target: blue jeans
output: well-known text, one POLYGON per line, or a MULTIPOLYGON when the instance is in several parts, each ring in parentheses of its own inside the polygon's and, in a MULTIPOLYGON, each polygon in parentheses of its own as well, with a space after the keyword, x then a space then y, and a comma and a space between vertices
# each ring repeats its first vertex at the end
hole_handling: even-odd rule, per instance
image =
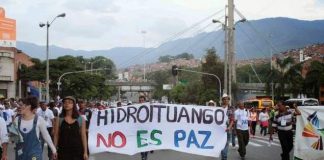
POLYGON ((231 137, 231 133, 229 132, 227 132, 227 140, 226 144, 224 148, 221 152, 221 159, 223 160, 227 160, 228 147, 230 142, 231 137))

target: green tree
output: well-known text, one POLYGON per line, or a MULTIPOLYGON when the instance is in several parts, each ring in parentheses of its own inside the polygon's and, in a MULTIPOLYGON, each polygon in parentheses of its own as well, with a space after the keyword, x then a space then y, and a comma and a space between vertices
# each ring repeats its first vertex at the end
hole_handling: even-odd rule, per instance
POLYGON ((166 70, 162 70, 160 71, 152 72, 147 75, 148 79, 153 80, 156 84, 154 92, 153 90, 153 94, 152 98, 155 99, 161 99, 162 96, 167 96, 169 91, 167 91, 163 90, 163 84, 170 84, 172 78, 170 72, 166 70))
MULTIPOLYGON (((222 85, 223 84, 224 74, 224 65, 220 60, 220 59, 216 53, 215 47, 210 49, 208 49, 205 57, 206 61, 205 63, 202 63, 202 72, 213 74, 219 77, 221 81, 222 85)), ((212 99, 216 100, 217 98, 221 96, 222 95, 219 95, 220 86, 219 86, 217 78, 213 76, 207 75, 202 75, 202 81, 204 85, 204 90, 207 92, 202 94, 205 95, 202 97, 208 98, 208 100, 212 99)))
POLYGON ((186 53, 187 52, 174 56, 169 55, 161 56, 159 57, 158 60, 160 63, 166 62, 167 63, 173 60, 174 59, 185 59, 187 60, 194 59, 194 55, 192 54, 186 53))
POLYGON ((191 54, 185 52, 185 53, 180 54, 176 56, 175 55, 175 59, 182 59, 180 58, 184 59, 189 60, 194 58, 195 57, 191 54))
POLYGON ((285 75, 286 83, 288 85, 287 87, 287 91, 290 93, 292 93, 293 97, 298 97, 296 96, 304 92, 304 88, 305 82, 304 78, 302 76, 302 64, 300 63, 298 63, 289 68, 285 75))
POLYGON ((293 64, 294 66, 294 60, 292 57, 288 57, 282 60, 278 58, 276 62, 278 66, 278 69, 273 69, 271 73, 271 76, 274 83, 275 93, 276 97, 282 97, 286 93, 285 84, 287 84, 287 79, 289 75, 290 74, 286 74, 289 73, 288 71, 293 64))
MULTIPOLYGON (((115 71, 115 67, 112 61, 103 57, 95 57, 94 59, 106 59, 101 62, 98 60, 98 64, 94 64, 95 67, 102 68, 110 68, 109 70, 92 74, 90 73, 80 73, 68 75, 63 77, 61 81, 62 85, 60 86, 63 88, 61 96, 70 95, 82 98, 101 97, 109 97, 114 90, 108 86, 103 85, 106 79, 111 79, 115 78, 113 72, 115 71)), ((57 82, 59 78, 62 74, 66 72, 83 71, 84 69, 85 62, 90 62, 92 59, 85 59, 81 56, 75 57, 67 55, 67 56, 58 57, 57 59, 52 59, 49 61, 50 67, 50 94, 52 98, 58 94, 57 87, 57 82)), ((25 80, 32 81, 40 81, 45 82, 45 77, 46 61, 41 62, 40 60, 36 59, 32 59, 34 65, 30 67, 22 67, 21 74, 21 78, 25 80)))
POLYGON ((31 60, 34 64, 33 66, 29 67, 22 65, 21 71, 20 74, 20 78, 25 81, 33 81, 31 80, 41 81, 45 82, 45 72, 46 67, 45 63, 42 63, 39 59, 33 58, 31 60))
MULTIPOLYGON (((208 101, 212 99, 217 101, 219 96, 219 84, 217 79, 213 76, 202 75, 202 74, 183 71, 179 71, 178 74, 179 84, 171 90, 170 94, 172 99, 176 102, 183 103, 191 103, 205 105, 206 101, 208 101)), ((216 50, 213 48, 206 50, 206 57, 205 55, 206 62, 202 64, 202 67, 194 68, 186 68, 186 70, 190 70, 208 73, 217 75, 223 82, 223 77, 224 65, 216 54, 216 50)))
POLYGON ((97 69, 104 68, 110 69, 110 70, 94 71, 96 74, 100 74, 99 73, 107 76, 107 78, 117 78, 115 77, 114 77, 112 73, 116 70, 114 63, 109 59, 102 56, 97 56, 90 60, 90 62, 93 62, 93 67, 92 65, 93 69, 97 69))
POLYGON ((173 58, 173 57, 169 55, 164 55, 166 56, 160 56, 158 59, 159 62, 162 63, 166 62, 166 63, 170 62, 173 58))
POLYGON ((318 62, 319 61, 314 61, 310 63, 309 71, 306 76, 305 81, 305 91, 308 97, 320 98, 319 97, 319 91, 320 85, 323 85, 324 83, 324 63, 318 62))
POLYGON ((182 104, 186 103, 186 97, 187 95, 185 91, 186 91, 185 85, 181 84, 179 84, 175 86, 170 92, 170 96, 173 101, 177 103, 182 103, 182 104))

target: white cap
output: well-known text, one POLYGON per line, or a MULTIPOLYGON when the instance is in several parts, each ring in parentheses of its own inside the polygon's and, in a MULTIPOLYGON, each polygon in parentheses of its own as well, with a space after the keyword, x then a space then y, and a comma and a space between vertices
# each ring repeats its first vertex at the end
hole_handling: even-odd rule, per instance
POLYGON ((230 98, 229 95, 228 96, 225 92, 222 97, 222 99, 225 98, 230 98))
POLYGON ((212 100, 211 100, 207 103, 216 103, 212 100))

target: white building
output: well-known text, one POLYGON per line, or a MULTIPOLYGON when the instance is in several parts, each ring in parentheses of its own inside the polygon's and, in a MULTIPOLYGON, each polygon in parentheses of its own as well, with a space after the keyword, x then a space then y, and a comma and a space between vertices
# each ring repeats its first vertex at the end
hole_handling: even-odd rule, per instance
POLYGON ((124 79, 127 81, 129 81, 129 72, 124 72, 124 79))
POLYGON ((2 96, 6 98, 16 97, 16 93, 15 77, 15 61, 14 57, 15 53, 12 49, 12 51, 5 49, 0 48, 0 97, 2 96))
POLYGON ((118 75, 118 80, 123 80, 123 75, 124 74, 120 73, 118 75))

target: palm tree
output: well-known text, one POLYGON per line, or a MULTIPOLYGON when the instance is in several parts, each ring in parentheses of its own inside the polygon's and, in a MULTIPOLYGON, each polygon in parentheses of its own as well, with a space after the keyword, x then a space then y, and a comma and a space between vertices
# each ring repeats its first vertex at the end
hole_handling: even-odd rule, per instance
POLYGON ((319 89, 321 84, 324 84, 324 63, 322 63, 318 61, 312 61, 310 65, 309 71, 306 76, 305 81, 305 90, 308 97, 311 97, 318 98, 319 94, 319 89))
POLYGON ((305 93, 304 86, 304 81, 305 81, 303 77, 302 76, 302 67, 303 67, 301 63, 300 63, 293 65, 285 74, 286 84, 288 84, 287 92, 292 93, 293 97, 297 97, 297 95, 304 93, 305 93))
POLYGON ((292 57, 288 57, 284 59, 283 60, 279 59, 276 60, 277 67, 274 67, 277 69, 273 69, 271 74, 271 78, 268 79, 271 80, 272 80, 274 84, 275 92, 277 97, 283 97, 286 92, 285 88, 285 84, 287 84, 288 77, 290 77, 290 73, 289 71, 293 64, 294 64, 294 60, 292 57))

